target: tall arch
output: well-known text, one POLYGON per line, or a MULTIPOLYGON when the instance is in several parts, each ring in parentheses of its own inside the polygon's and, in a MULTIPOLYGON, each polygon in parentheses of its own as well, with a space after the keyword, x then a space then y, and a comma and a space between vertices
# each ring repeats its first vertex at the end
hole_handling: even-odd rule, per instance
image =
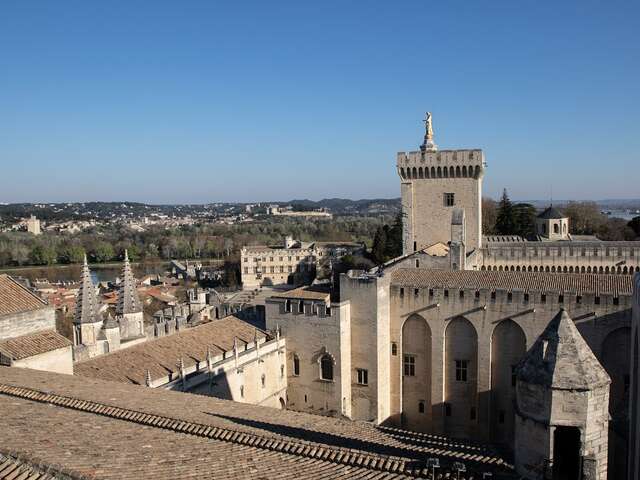
POLYGON ((473 437, 475 433, 478 415, 477 394, 477 358, 478 344, 477 333, 470 321, 463 317, 457 317, 450 321, 445 330, 445 369, 444 396, 445 405, 444 417, 445 433, 451 437, 469 438, 473 437))
POLYGON ((511 319, 500 321, 492 333, 491 342, 491 432, 493 441, 513 446, 515 427, 515 367, 526 352, 526 337, 521 327, 511 319))
POLYGON ((419 179, 423 179, 424 178, 424 174, 423 167, 419 167, 418 172, 418 177, 419 179))
POLYGON ((605 338, 602 344, 601 351, 601 363, 611 378, 610 394, 609 401, 609 411, 613 416, 623 410, 628 404, 629 398, 630 364, 631 330, 629 327, 621 327, 610 332, 605 338))
POLYGON ((413 314, 405 321, 402 330, 402 418, 403 424, 406 428, 425 432, 430 430, 432 414, 431 407, 431 351, 432 339, 431 330, 425 319, 419 315, 413 314))

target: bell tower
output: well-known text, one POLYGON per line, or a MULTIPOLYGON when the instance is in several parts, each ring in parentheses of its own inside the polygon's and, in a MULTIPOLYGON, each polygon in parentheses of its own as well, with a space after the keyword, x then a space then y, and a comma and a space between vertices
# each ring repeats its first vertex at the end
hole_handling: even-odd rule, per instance
POLYGON ((482 180, 486 165, 483 152, 479 149, 439 150, 434 140, 433 119, 431 112, 427 112, 425 119, 425 132, 423 142, 417 151, 401 152, 397 153, 397 169, 401 182, 401 191, 403 226, 403 254, 407 254, 430 246, 439 242, 447 244, 451 241, 451 228, 455 212, 462 209, 465 224, 460 227, 465 233, 464 243, 468 252, 480 248, 482 240, 482 214, 481 210, 482 180))

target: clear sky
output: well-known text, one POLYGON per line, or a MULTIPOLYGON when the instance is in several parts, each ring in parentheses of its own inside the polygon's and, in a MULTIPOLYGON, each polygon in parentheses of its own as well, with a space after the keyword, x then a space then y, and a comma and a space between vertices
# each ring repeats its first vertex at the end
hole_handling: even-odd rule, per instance
POLYGON ((299 1, 57 1, 3 0, 0 4, 0 202, 126 200, 156 203, 200 203, 220 201, 259 201, 333 197, 366 198, 399 196, 399 181, 395 171, 395 152, 418 149, 423 133, 421 121, 427 109, 433 112, 436 143, 442 148, 483 148, 488 164, 484 193, 496 197, 504 186, 515 199, 556 199, 640 198, 640 1, 567 1, 299 1))

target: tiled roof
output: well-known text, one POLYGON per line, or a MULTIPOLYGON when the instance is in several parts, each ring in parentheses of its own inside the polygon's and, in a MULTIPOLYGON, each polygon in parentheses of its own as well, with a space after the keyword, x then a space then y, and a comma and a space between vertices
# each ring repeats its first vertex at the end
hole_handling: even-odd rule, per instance
POLYGON ((297 299, 320 300, 324 301, 328 300, 330 296, 330 292, 325 289, 321 287, 312 287, 302 287, 280 293, 277 293, 271 296, 275 298, 297 299))
POLYGON ((427 474, 425 462, 428 457, 438 457, 445 473, 456 460, 464 462, 470 475, 481 479, 481 472, 492 471, 495 479, 515 479, 511 468, 488 447, 437 436, 377 427, 365 422, 355 422, 244 404, 203 396, 24 369, 0 368, 0 409, 3 413, 3 440, 15 451, 25 455, 38 456, 40 463, 62 465, 66 470, 80 473, 90 478, 153 478, 157 480, 173 478, 258 479, 390 479, 425 478, 427 474))
POLYGON ((537 218, 544 219, 560 219, 567 218, 567 216, 563 214, 558 210, 552 206, 550 206, 537 216, 537 218))
POLYGON ((573 321, 565 310, 561 309, 548 325, 522 360, 518 368, 518 379, 522 381, 558 389, 571 389, 586 390, 610 384, 611 380, 576 327, 573 321))
POLYGON ((48 306, 46 302, 23 286, 6 274, 0 274, 0 316, 14 314, 43 308, 48 306))
POLYGON ((46 467, 44 469, 40 468, 36 465, 33 465, 29 459, 18 457, 7 452, 3 453, 0 449, 0 480, 64 480, 73 478, 74 477, 59 472, 54 469, 46 467))
POLYGON ((0 341, 0 353, 14 360, 18 360, 62 348, 71 346, 72 344, 69 340, 53 330, 46 330, 31 334, 29 334, 0 341))
POLYGON ((180 370, 177 364, 182 358, 186 368, 195 365, 196 361, 206 362, 208 347, 213 357, 232 350, 234 345, 234 338, 238 338, 241 347, 247 343, 253 342, 257 331, 258 338, 264 338, 265 334, 248 323, 234 316, 229 316, 225 318, 182 330, 177 333, 149 341, 99 357, 75 364, 74 371, 76 375, 114 381, 145 385, 148 370, 153 380, 166 377, 170 371, 176 373, 180 370))
POLYGON ((608 293, 622 295, 631 295, 633 288, 631 275, 577 274, 530 272, 468 271, 452 271, 403 268, 392 272, 392 283, 399 286, 457 288, 497 289, 533 291, 563 291, 581 293, 608 293))

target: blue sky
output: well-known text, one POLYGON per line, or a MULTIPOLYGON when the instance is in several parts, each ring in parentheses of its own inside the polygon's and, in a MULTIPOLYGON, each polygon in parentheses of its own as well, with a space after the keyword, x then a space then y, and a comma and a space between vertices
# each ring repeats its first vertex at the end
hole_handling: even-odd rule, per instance
POLYGON ((416 149, 421 140, 424 111, 433 111, 436 141, 441 148, 483 148, 489 166, 484 185, 485 194, 496 197, 504 186, 515 199, 565 198, 588 199, 640 197, 640 40, 640 2, 552 1, 327 1, 319 2, 111 1, 107 2, 3 0, 0 6, 0 202, 44 201, 130 200, 157 203, 198 203, 220 201, 259 201, 333 197, 364 198, 399 196, 399 181, 395 172, 395 152, 416 149))

